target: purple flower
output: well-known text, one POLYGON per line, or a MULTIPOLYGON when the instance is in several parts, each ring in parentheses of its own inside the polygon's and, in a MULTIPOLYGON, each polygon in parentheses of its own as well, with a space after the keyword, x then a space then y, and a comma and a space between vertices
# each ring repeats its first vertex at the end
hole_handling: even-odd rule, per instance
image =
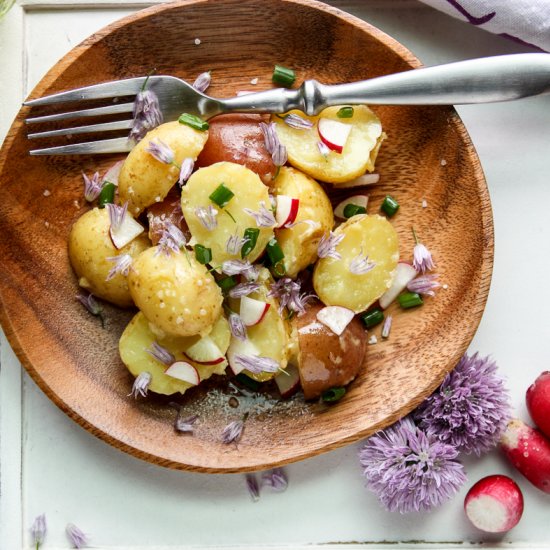
POLYGON ((428 295, 434 298, 435 294, 433 290, 440 287, 442 285, 437 281, 438 275, 436 274, 426 274, 415 278, 407 284, 407 288, 409 291, 417 293, 423 295, 428 295))
POLYGON ((282 143, 278 142, 272 154, 272 160, 274 165, 278 167, 285 165, 288 159, 287 149, 282 143))
POLYGON ((415 412, 415 419, 421 428, 430 436, 444 443, 452 445, 459 450, 468 454, 473 453, 478 456, 494 447, 498 442, 505 428, 511 413, 509 396, 502 379, 498 376, 496 363, 488 357, 479 357, 477 353, 472 356, 464 355, 454 370, 447 375, 441 385, 415 412))
POLYGON ((268 124, 261 122, 260 127, 264 137, 264 141, 267 152, 272 156, 273 163, 277 166, 281 166, 285 164, 287 160, 287 152, 285 146, 280 141, 276 129, 276 125, 272 122, 268 124))
POLYGON ((186 245, 186 239, 182 231, 175 224, 168 220, 164 220, 160 240, 159 238, 158 245, 157 254, 162 252, 169 256, 172 252, 177 253, 186 245))
POLYGON ((110 221, 110 226, 113 231, 117 231, 122 225, 126 216, 128 207, 128 202, 125 202, 123 206, 119 206, 113 203, 106 204, 110 221))
POLYGON ((146 397, 152 378, 152 375, 148 372, 143 371, 139 374, 134 381, 131 392, 130 392, 129 396, 133 395, 135 399, 139 396, 146 397))
POLYGON ((44 541, 47 530, 46 519, 45 514, 42 514, 36 517, 31 527, 31 535, 33 540, 33 544, 37 550, 44 541))
POLYGON ((217 221, 216 216, 218 215, 218 211, 211 205, 207 207, 197 207, 195 210, 195 214, 199 220, 199 221, 206 229, 210 231, 214 230, 217 226, 217 221))
POLYGON ((90 179, 86 174, 82 173, 82 175, 84 182, 84 196, 87 202, 93 202, 98 197, 100 193, 102 188, 102 184, 99 180, 99 173, 96 171, 90 179))
POLYGON ((240 283, 230 289, 228 294, 232 298, 240 298, 244 296, 248 296, 250 294, 259 290, 260 286, 258 283, 252 282, 248 282, 246 283, 240 283))
POLYGON ((319 243, 317 251, 319 258, 325 258, 329 257, 337 260, 341 259, 340 253, 336 252, 336 246, 338 246, 344 238, 345 234, 335 235, 331 230, 328 235, 324 234, 319 243))
POLYGON ((257 267, 253 265, 247 260, 228 260, 224 261, 221 268, 223 273, 230 276, 235 275, 243 274, 248 281, 255 281, 257 278, 259 273, 257 267))
POLYGON ((277 372, 280 367, 279 362, 269 357, 256 356, 241 354, 236 354, 234 357, 235 364, 255 374, 259 374, 264 372, 271 373, 277 372))
POLYGON ((248 208, 243 208, 244 212, 248 214, 254 218, 256 223, 257 227, 272 227, 276 225, 276 220, 272 211, 267 209, 264 202, 260 201, 259 205, 260 207, 258 213, 248 208))
POLYGON ((132 266, 133 257, 129 254, 122 254, 120 255, 106 258, 107 261, 114 262, 115 265, 113 267, 109 272, 105 280, 108 281, 115 277, 118 274, 127 277, 132 266))
POLYGON ((321 155, 326 158, 330 152, 330 150, 328 146, 324 143, 322 141, 318 141, 317 144, 318 149, 321 155))
POLYGON ((288 485, 288 479, 283 469, 281 468, 275 468, 269 471, 263 472, 261 482, 262 487, 269 487, 275 492, 283 492, 287 489, 288 485))
POLYGON ((221 436, 222 441, 224 444, 228 444, 239 441, 242 435, 244 428, 244 421, 240 420, 230 422, 223 430, 221 436))
POLYGON ((413 250, 413 267, 418 271, 422 273, 432 270, 435 266, 430 252, 427 247, 418 240, 418 239, 415 231, 413 227, 413 235, 416 243, 413 250))
POLYGON ((68 538, 70 542, 74 548, 79 549, 84 547, 88 544, 88 540, 86 535, 75 525, 69 522, 66 527, 66 533, 68 538))
POLYGON ((145 136, 148 131, 158 126, 163 122, 163 118, 157 95, 152 90, 143 90, 138 93, 134 101, 133 112, 133 125, 128 137, 138 142, 145 136))
POLYGON ((145 150, 145 151, 149 153, 157 160, 165 164, 172 164, 174 161, 174 153, 170 146, 165 143, 161 140, 157 138, 157 140, 151 140, 145 150))
POLYGON ((190 157, 186 157, 182 162, 179 173, 178 184, 182 187, 187 181, 191 175, 193 171, 194 167, 194 160, 190 157))
POLYGON ((250 495, 253 501, 256 502, 260 499, 259 486, 255 474, 249 473, 245 475, 246 484, 250 495))
POLYGON ((300 294, 301 286, 298 281, 294 281, 288 277, 283 277, 271 285, 268 295, 278 298, 279 302, 279 313, 281 313, 285 307, 291 312, 297 313, 299 315, 305 314, 305 306, 308 300, 312 299, 314 295, 308 295, 304 293, 300 294))
POLYGON ((205 92, 210 85, 211 81, 211 74, 209 70, 200 74, 193 83, 193 87, 201 93, 205 92))
POLYGON ((144 350, 153 357, 153 358, 167 366, 171 365, 175 362, 175 358, 173 354, 167 349, 159 344, 155 340, 150 347, 144 350))
POLYGON ((86 309, 89 313, 100 318, 102 326, 103 328, 104 324, 103 308, 96 300, 94 295, 90 293, 86 294, 82 293, 78 293, 75 297, 86 309))
POLYGON ((237 313, 231 312, 228 318, 229 325, 232 336, 238 339, 243 341, 247 339, 247 334, 246 327, 243 322, 241 317, 237 313))
POLYGON ((462 465, 456 459, 458 452, 454 447, 429 436, 413 424, 409 416, 392 426, 370 437, 359 452, 359 457, 367 483, 367 487, 375 493, 386 510, 404 513, 415 511, 425 511, 441 504, 452 497, 466 480, 462 465))
POLYGON ((359 255, 352 259, 349 265, 349 270, 352 274, 361 275, 367 273, 376 267, 376 263, 373 262, 369 262, 368 255, 362 256, 362 248, 359 255))
POLYGON ((313 123, 309 120, 302 117, 296 114, 292 113, 287 115, 283 117, 285 123, 292 128, 297 129, 303 129, 305 130, 313 128, 313 123))
POLYGON ((240 254, 243 245, 250 239, 242 237, 236 234, 231 236, 227 239, 226 246, 226 252, 232 255, 236 255, 240 254))
POLYGON ((174 426, 177 431, 183 433, 193 433, 194 428, 193 426, 199 416, 194 415, 184 418, 181 417, 180 412, 178 412, 174 426))
POLYGON ((390 334, 393 319, 392 316, 387 316, 384 321, 382 328, 381 334, 382 338, 388 338, 390 334))

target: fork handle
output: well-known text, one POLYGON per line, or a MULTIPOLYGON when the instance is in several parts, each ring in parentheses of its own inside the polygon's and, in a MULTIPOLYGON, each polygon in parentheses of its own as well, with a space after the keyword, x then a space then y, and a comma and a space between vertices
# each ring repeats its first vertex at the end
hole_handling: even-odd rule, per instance
POLYGON ((324 85, 314 80, 306 80, 297 90, 275 89, 236 97, 221 101, 221 107, 224 112, 240 111, 281 113, 293 109, 298 109, 312 116, 327 106, 347 104, 422 105, 440 105, 486 103, 512 100, 550 92, 550 53, 528 53, 507 55, 468 60, 403 72, 352 83, 335 85, 324 85))

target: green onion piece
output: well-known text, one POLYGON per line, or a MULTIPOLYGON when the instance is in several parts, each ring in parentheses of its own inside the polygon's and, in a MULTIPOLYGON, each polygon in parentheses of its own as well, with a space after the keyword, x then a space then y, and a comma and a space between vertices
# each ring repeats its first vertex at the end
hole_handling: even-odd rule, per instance
POLYGON ((398 296, 398 300, 399 304, 402 308, 407 309, 423 305, 423 301, 421 297, 418 293, 408 292, 404 292, 398 296))
POLYGON ((322 393, 321 398, 324 402, 331 403, 339 401, 346 393, 346 389, 343 387, 335 387, 327 390, 322 393))
POLYGON ((198 116, 187 113, 182 113, 178 120, 180 124, 184 124, 189 126, 194 129, 201 131, 205 131, 209 129, 209 124, 198 116))
POLYGON ((199 244, 194 245, 195 256, 198 262, 202 264, 208 264, 212 259, 212 253, 211 249, 199 244))
POLYGON ((260 383, 243 373, 240 373, 235 376, 236 380, 245 386, 254 391, 258 391, 260 388, 260 383))
POLYGON ((381 210, 386 213, 391 218, 398 210, 400 205, 396 200, 389 195, 387 195, 384 200, 381 206, 381 210))
POLYGON ((275 65, 274 70, 272 76, 272 82, 277 85, 285 86, 289 87, 295 82, 296 76, 295 71, 291 69, 279 65, 275 65))
POLYGON ((247 228, 244 232, 244 238, 248 240, 242 245, 241 251, 241 257, 244 258, 255 248, 259 234, 260 232, 258 228, 247 228))
POLYGON ((384 314, 381 309, 375 308, 362 315, 361 317, 364 323, 367 328, 371 328, 381 323, 384 319, 384 314))
POLYGON ((268 243, 266 247, 266 251, 271 265, 275 266, 284 259, 284 254, 279 244, 275 238, 272 238, 268 243))
POLYGON ((230 189, 226 187, 224 183, 222 183, 209 195, 209 199, 221 208, 225 207, 234 196, 234 193, 230 189))
POLYGON ((343 211, 344 217, 347 219, 353 217, 354 215, 361 214, 366 214, 366 209, 362 206, 350 203, 345 206, 345 207, 343 211))
POLYGON ((236 276, 228 276, 223 278, 216 281, 218 285, 222 290, 224 292, 228 292, 231 288, 235 287, 238 283, 236 276))
POLYGON ((350 106, 346 106, 339 109, 336 114, 338 118, 352 118, 354 114, 354 108, 350 106))
POLYGON ((115 192, 116 190, 116 185, 110 182, 105 182, 102 187, 98 197, 98 208, 104 208, 106 204, 114 203, 115 192))

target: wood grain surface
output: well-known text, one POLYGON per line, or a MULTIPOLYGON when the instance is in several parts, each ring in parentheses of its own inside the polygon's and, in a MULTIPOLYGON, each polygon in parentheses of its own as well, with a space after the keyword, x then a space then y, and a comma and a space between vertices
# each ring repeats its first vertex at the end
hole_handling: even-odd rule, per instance
MULTIPOLYGON (((77 284, 68 261, 67 238, 72 223, 88 208, 83 198, 81 172, 104 171, 116 158, 112 156, 82 157, 29 157, 24 120, 31 112, 22 107, 0 152, 0 251, 0 318, 7 337, 26 370, 51 400, 80 425, 112 445, 135 456, 163 466, 203 472, 233 472, 259 470, 303 459, 363 438, 401 418, 433 391, 467 348, 481 318, 490 285, 493 254, 493 232, 491 206, 481 167, 467 133, 452 107, 376 107, 387 135, 376 166, 382 180, 370 191, 370 212, 388 192, 398 199, 402 208, 392 220, 400 236, 402 260, 411 259, 413 245, 412 226, 434 255, 441 281, 449 286, 418 310, 392 311, 394 323, 390 339, 368 348, 367 364, 344 399, 335 406, 239 396, 237 408, 228 406, 229 392, 215 385, 177 400, 185 409, 200 414, 194 436, 177 435, 172 427, 176 412, 169 400, 160 398, 130 399, 131 378, 118 357, 118 338, 133 313, 105 305, 107 321, 105 329, 76 302, 77 284), (242 440, 236 445, 222 445, 219 433, 229 421, 238 419, 250 411, 242 440)), ((31 98, 106 80, 145 75, 152 69, 192 81, 203 70, 212 70, 213 83, 209 91, 213 96, 229 96, 250 86, 250 79, 259 78, 257 89, 268 88, 274 62, 296 68, 298 79, 315 78, 324 83, 347 82, 419 67, 419 61, 393 39, 364 22, 331 7, 309 0, 191 0, 152 7, 111 25, 80 44, 54 66, 32 92, 31 98)), ((33 116, 47 111, 34 109, 33 116)))

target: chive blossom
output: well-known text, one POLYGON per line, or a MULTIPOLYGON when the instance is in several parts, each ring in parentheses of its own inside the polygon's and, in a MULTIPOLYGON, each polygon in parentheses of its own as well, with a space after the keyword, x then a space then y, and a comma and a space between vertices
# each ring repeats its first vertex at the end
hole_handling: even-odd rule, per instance
POLYGON ((274 215, 272 211, 267 209, 264 201, 260 201, 259 205, 260 207, 258 213, 248 208, 243 208, 244 212, 248 214, 254 218, 258 227, 274 227, 277 223, 274 215))
POLYGON ((205 92, 210 85, 211 81, 211 72, 207 71, 200 74, 196 79, 193 84, 193 88, 202 93, 205 92))
POLYGON ((114 263, 114 265, 109 272, 105 280, 105 281, 109 281, 115 277, 118 273, 124 277, 127 277, 129 273, 132 266, 133 259, 130 254, 121 254, 119 255, 105 258, 106 260, 114 263))
POLYGON ((171 365, 175 362, 175 358, 173 354, 166 348, 154 341, 149 348, 146 348, 145 351, 155 359, 160 362, 167 366, 171 365))
POLYGON ((109 216, 110 222, 110 226, 113 231, 117 231, 122 225, 126 216, 128 207, 128 202, 125 202, 124 205, 120 206, 113 203, 106 204, 109 216))
POLYGON ((161 140, 157 138, 157 140, 151 140, 148 144, 145 150, 147 152, 157 160, 162 163, 169 165, 173 163, 175 155, 171 147, 161 140))
POLYGON ((99 179, 99 173, 95 172, 91 178, 84 173, 82 175, 84 182, 84 196, 87 202, 92 202, 98 197, 100 193, 102 188, 99 179))
POLYGON ((294 129, 305 130, 313 128, 313 122, 298 115, 294 113, 292 113, 282 117, 283 121, 289 126, 294 129))
POLYGON ((216 216, 218 215, 218 211, 210 205, 207 207, 197 207, 195 210, 195 214, 199 220, 199 221, 206 229, 210 231, 214 230, 217 226, 217 221, 216 216))
POLYGON ((329 257, 337 260, 341 260, 341 254, 336 251, 336 247, 341 243, 345 236, 344 234, 337 235, 331 231, 329 231, 329 234, 324 234, 320 241, 318 245, 317 253, 319 258, 325 258, 329 257))
POLYGON ((381 337, 385 339, 389 337, 393 319, 392 316, 388 316, 385 320, 383 326, 382 325, 381 337))
POLYGON ((184 124, 194 129, 201 131, 205 131, 209 129, 209 124, 198 116, 187 113, 182 113, 177 121, 181 124, 184 124))

